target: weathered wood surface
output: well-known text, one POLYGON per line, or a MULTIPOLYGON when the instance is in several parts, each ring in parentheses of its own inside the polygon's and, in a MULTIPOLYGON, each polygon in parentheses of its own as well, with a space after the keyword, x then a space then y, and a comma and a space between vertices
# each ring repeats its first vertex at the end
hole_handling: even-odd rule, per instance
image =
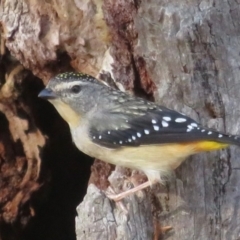
MULTIPOLYGON (((157 102, 191 116, 206 126, 237 135, 240 131, 239 96, 240 83, 239 76, 240 44, 239 3, 232 1, 201 1, 150 1, 141 1, 132 24, 138 34, 138 38, 133 46, 133 58, 138 60, 141 56, 146 64, 147 72, 157 87, 154 96, 157 102)), ((188 159, 176 172, 176 179, 172 179, 169 184, 169 191, 159 193, 161 205, 163 209, 159 219, 162 225, 170 225, 175 229, 164 237, 168 239, 239 239, 239 231, 240 215, 239 202, 240 192, 238 187, 240 179, 239 170, 239 157, 240 149, 232 147, 226 150, 212 153, 201 154, 188 159)), ((140 237, 130 239, 142 239, 140 237)))
MULTIPOLYGON (((144 57, 148 71, 157 86, 157 90, 154 94, 156 100, 164 105, 182 112, 193 117, 204 125, 234 134, 240 134, 240 110, 239 106, 240 74, 239 64, 240 56, 240 24, 239 20, 240 6, 237 1, 157 1, 149 1, 141 3, 135 22, 138 33, 139 41, 136 47, 136 53, 144 57)), ((240 148, 232 147, 228 149, 213 153, 207 153, 192 157, 177 170, 176 180, 170 181, 169 200, 165 203, 169 208, 162 213, 161 221, 165 224, 172 225, 175 233, 168 239, 239 239, 240 210, 239 205, 240 192, 239 188, 240 176, 239 172, 240 160, 239 156, 240 148)))
POLYGON ((100 191, 95 185, 91 184, 88 188, 88 191, 83 203, 77 208, 78 216, 76 219, 76 225, 77 227, 76 232, 78 240, 93 239, 149 239, 153 236, 153 221, 148 221, 152 219, 151 215, 151 211, 145 211, 151 209, 151 203, 147 197, 142 192, 137 195, 132 195, 129 200, 126 206, 128 212, 126 215, 123 210, 116 209, 116 206, 102 193, 100 191))
MULTIPOLYGON (((230 0, 206 1, 169 0, 127 1, 120 0, 88 1, 72 1, 60 0, 52 2, 46 1, 11 1, 6 0, 1 2, 1 14, 0 18, 3 28, 2 36, 11 54, 22 64, 45 82, 57 72, 74 69, 96 75, 100 72, 110 73, 119 86, 149 99, 153 99, 162 104, 191 116, 204 125, 234 134, 240 133, 240 109, 239 105, 240 77, 240 16, 239 1, 230 0), (105 21, 101 20, 104 15, 105 21)), ((121 209, 107 200, 101 191, 90 185, 85 198, 78 208, 78 216, 76 220, 77 239, 151 239, 158 234, 155 218, 157 217, 162 226, 172 225, 173 230, 165 235, 165 239, 240 239, 239 207, 240 191, 238 187, 240 180, 239 172, 240 166, 239 162, 240 148, 232 147, 218 152, 200 154, 189 159, 176 170, 176 178, 172 178, 167 186, 152 192, 158 197, 157 201, 148 191, 124 200, 123 204, 129 209, 128 217, 123 217, 121 209)), ((92 183, 105 190, 107 185, 106 178, 110 168, 106 164, 101 170, 95 163, 93 170, 92 183), (102 176, 97 174, 100 169, 102 176)), ((118 189, 129 180, 118 176, 124 175, 117 169, 110 181, 118 189)), ((1 101, 1 106, 6 107, 6 101, 1 101)), ((137 181, 135 175, 130 180, 137 181)), ((3 139, 3 145, 9 144, 3 139)), ((11 101, 11 105, 17 104, 11 101)))

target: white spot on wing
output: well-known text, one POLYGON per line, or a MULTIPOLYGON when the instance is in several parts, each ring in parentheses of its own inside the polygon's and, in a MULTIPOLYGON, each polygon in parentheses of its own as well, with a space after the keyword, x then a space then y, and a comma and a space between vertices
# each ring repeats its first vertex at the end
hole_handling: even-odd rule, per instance
POLYGON ((202 129, 201 132, 205 132, 205 129, 202 129))
POLYGON ((129 138, 128 141, 131 142, 133 141, 129 138))
POLYGON ((103 136, 99 135, 99 139, 103 138, 101 137, 103 136))
POLYGON ((175 122, 179 123, 186 122, 188 120, 185 118, 177 118, 176 117, 175 122))
POLYGON ((133 138, 131 139, 136 140, 136 137, 134 136, 131 137, 133 138))
POLYGON ((151 132, 147 129, 145 129, 144 132, 145 134, 149 134, 151 132))
POLYGON ((93 140, 94 139, 97 137, 93 136, 93 140))
POLYGON ((108 131, 108 135, 109 134, 112 132, 108 131))
POLYGON ((165 120, 166 121, 171 121, 171 117, 166 116, 162 118, 165 120))
POLYGON ((154 119, 152 119, 152 123, 155 124, 158 122, 154 119))
POLYGON ((137 132, 137 136, 140 138, 141 137, 141 133, 137 132))
POLYGON ((209 130, 208 135, 211 135, 213 133, 210 131, 209 130))
POLYGON ((155 131, 159 131, 159 126, 155 125, 153 125, 153 127, 155 131))
POLYGON ((168 127, 169 125, 166 121, 162 121, 162 126, 164 127, 168 127))
POLYGON ((194 123, 189 124, 193 127, 196 127, 199 126, 195 123, 194 123))
POLYGON ((219 134, 218 137, 221 138, 224 136, 221 134, 219 134))
POLYGON ((119 141, 120 144, 122 144, 122 141, 119 141))

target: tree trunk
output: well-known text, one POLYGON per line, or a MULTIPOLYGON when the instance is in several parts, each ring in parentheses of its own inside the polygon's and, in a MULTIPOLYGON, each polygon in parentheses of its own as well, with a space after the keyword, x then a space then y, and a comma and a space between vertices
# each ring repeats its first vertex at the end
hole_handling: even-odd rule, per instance
MULTIPOLYGON (((50 171, 50 175, 59 174, 59 168, 53 168, 62 152, 73 152, 69 135, 59 140, 59 135, 63 131, 66 135, 68 130, 59 117, 53 114, 54 110, 36 99, 37 91, 42 87, 37 78, 32 76, 31 72, 46 84, 49 78, 59 72, 73 70, 85 72, 106 80, 113 78, 118 88, 130 92, 186 114, 206 126, 232 134, 238 134, 240 130, 238 98, 240 50, 240 6, 237 0, 201 1, 171 0, 125 1, 121 0, 111 1, 84 0, 72 1, 62 0, 50 1, 4 0, 0 3, 2 9, 0 19, 2 26, 1 53, 4 57, 0 65, 1 72, 0 99, 0 162, 1 166, 0 187, 0 220, 2 224, 17 222, 18 230, 32 218, 32 212, 36 211, 36 219, 39 213, 36 206, 31 205, 35 194, 47 194, 46 188, 49 184, 46 172, 50 171), (50 114, 52 120, 46 121, 40 113, 40 109, 50 114), (46 159, 51 159, 53 166, 40 167, 46 159), (50 146, 46 147, 46 133, 49 137, 50 146), (48 149, 45 154, 39 155, 44 147, 48 149), (9 52, 4 51, 6 45, 9 52)), ((240 213, 238 203, 240 192, 237 186, 240 180, 238 158, 240 149, 235 146, 221 151, 196 155, 184 162, 176 171, 176 175, 164 186, 144 191, 123 200, 122 205, 113 203, 107 199, 104 193, 110 182, 115 191, 121 191, 145 180, 141 174, 117 167, 107 180, 113 167, 96 160, 92 167, 88 189, 83 201, 77 208, 76 227, 77 239, 157 239, 161 237, 169 239, 239 239, 240 213), (164 226, 172 226, 172 230, 164 233, 164 226)), ((90 163, 86 157, 76 154, 68 156, 62 167, 62 174, 70 166, 69 171, 75 171, 78 163, 79 171, 71 183, 88 180, 87 170, 90 163), (69 163, 73 157, 75 162, 69 163)), ((59 205, 59 211, 72 211, 85 192, 82 185, 79 197, 65 210, 63 205, 59 205)), ((61 231, 58 227, 59 235, 54 235, 55 239, 61 239, 61 231)), ((61 182, 55 182, 56 186, 60 186, 61 182)), ((57 215, 51 219, 58 221, 57 215)), ((51 238, 45 234, 45 239, 51 238)), ((64 192, 68 198, 68 192, 64 192)))

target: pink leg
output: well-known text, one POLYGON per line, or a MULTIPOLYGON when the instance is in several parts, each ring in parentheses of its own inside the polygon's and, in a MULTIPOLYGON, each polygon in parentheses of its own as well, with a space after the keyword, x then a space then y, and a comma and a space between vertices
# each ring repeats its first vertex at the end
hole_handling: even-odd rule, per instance
POLYGON ((119 194, 107 194, 107 197, 110 199, 115 201, 116 202, 121 200, 127 196, 145 188, 149 187, 152 184, 150 183, 152 182, 148 181, 144 183, 139 185, 139 186, 133 188, 119 194))

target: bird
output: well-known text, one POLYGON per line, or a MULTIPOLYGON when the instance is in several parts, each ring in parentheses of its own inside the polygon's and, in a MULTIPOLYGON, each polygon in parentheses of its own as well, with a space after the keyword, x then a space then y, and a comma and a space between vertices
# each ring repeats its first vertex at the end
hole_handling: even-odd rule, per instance
POLYGON ((48 100, 56 109, 64 120, 68 123, 73 141, 77 148, 81 151, 90 156, 112 164, 142 171, 147 177, 147 181, 133 188, 118 194, 109 194, 109 198, 118 201, 131 194, 162 181, 162 177, 175 169, 188 157, 197 153, 216 150, 224 148, 230 145, 235 145, 240 146, 240 137, 236 135, 229 135, 203 126, 184 114, 178 112, 139 97, 133 96, 119 90, 110 87, 94 77, 84 73, 78 72, 65 72, 57 75, 49 80, 45 88, 40 92, 38 96, 43 99, 48 100))

